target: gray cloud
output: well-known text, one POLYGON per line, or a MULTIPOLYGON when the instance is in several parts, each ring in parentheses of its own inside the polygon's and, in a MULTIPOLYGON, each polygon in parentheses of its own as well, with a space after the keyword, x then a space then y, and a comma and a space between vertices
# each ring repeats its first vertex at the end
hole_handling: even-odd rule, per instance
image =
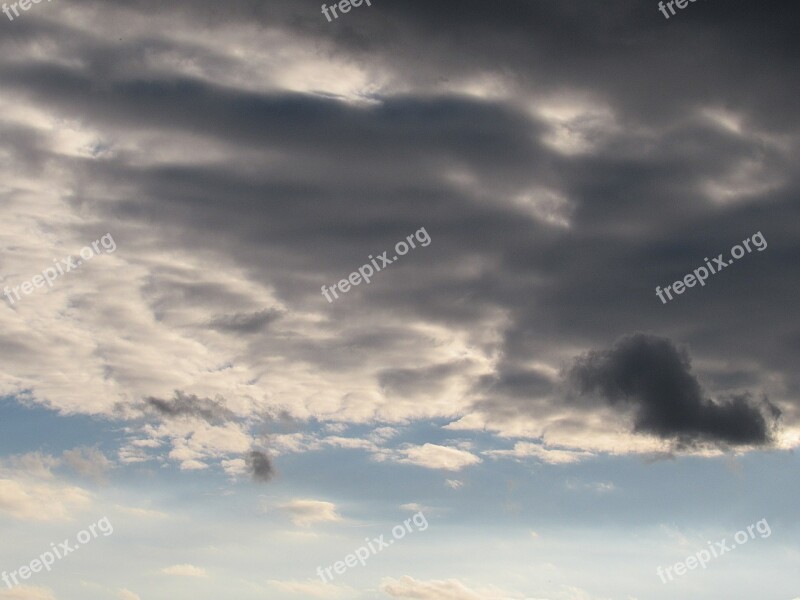
POLYGON ((727 445, 762 445, 771 442, 772 429, 781 412, 765 399, 761 405, 754 404, 749 395, 736 395, 724 401, 715 402, 705 396, 700 384, 692 373, 690 360, 685 350, 680 350, 668 339, 644 333, 637 333, 619 338, 608 350, 592 351, 577 359, 567 375, 583 395, 594 393, 611 405, 634 412, 635 430, 677 440, 682 445, 690 446, 700 442, 709 442, 727 445))
POLYGON ((63 452, 62 457, 63 463, 82 476, 90 478, 100 482, 105 481, 108 471, 114 467, 114 464, 107 458, 103 452, 96 448, 83 447, 79 447, 63 452))
POLYGON ((428 367, 416 369, 399 369, 395 368, 381 370, 378 374, 379 385, 388 393, 406 396, 422 393, 432 394, 441 389, 446 383, 448 378, 459 373, 466 365, 454 362, 446 364, 432 365, 428 367))
POLYGON ((215 317, 209 324, 210 328, 225 332, 245 334, 254 334, 262 331, 280 317, 280 311, 272 309, 270 310, 264 310, 252 313, 239 313, 215 317))
POLYGON ((252 450, 247 457, 246 463, 254 481, 261 482, 267 482, 273 478, 276 472, 272 460, 265 452, 257 450, 252 450))
POLYGON ((225 406, 224 400, 220 399, 201 398, 195 395, 176 390, 173 398, 167 400, 153 397, 149 397, 144 400, 146 408, 165 418, 171 419, 182 418, 196 418, 204 420, 212 424, 217 424, 235 419, 235 414, 225 406))

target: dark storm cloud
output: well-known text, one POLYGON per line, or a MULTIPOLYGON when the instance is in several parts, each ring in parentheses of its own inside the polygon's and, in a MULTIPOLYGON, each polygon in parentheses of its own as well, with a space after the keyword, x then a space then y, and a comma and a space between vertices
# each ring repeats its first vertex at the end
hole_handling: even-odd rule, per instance
POLYGON ((320 28, 320 34, 330 36, 340 46, 363 58, 379 56, 418 85, 442 75, 449 77, 495 71, 499 68, 534 90, 562 90, 568 86, 585 91, 597 91, 628 115, 663 123, 682 119, 681 111, 718 96, 752 109, 751 117, 779 131, 788 119, 797 124, 792 97, 798 86, 798 75, 785 69, 799 54, 792 23, 797 24, 800 13, 798 5, 784 0, 766 10, 747 2, 721 4, 696 3, 667 22, 657 9, 657 3, 632 0, 593 4, 575 0, 554 3, 547 0, 503 0, 487 8, 485 2, 449 0, 434 3, 413 1, 385 5, 366 18, 361 13, 348 23, 356 30, 357 40, 341 31, 349 26, 320 28), (753 95, 741 82, 751 76, 766 93, 753 95))
POLYGON ((771 441, 772 429, 781 412, 766 400, 759 406, 754 404, 748 395, 738 395, 721 402, 715 402, 706 397, 696 377, 692 374, 690 360, 685 350, 680 350, 668 339, 638 332, 619 339, 610 349, 590 352, 577 359, 569 371, 569 378, 583 394, 596 394, 611 405, 635 412, 635 431, 658 435, 663 438, 676 439, 682 444, 689 445, 699 442, 711 442, 733 445, 763 445, 771 441))
POLYGON ((254 481, 261 482, 267 482, 273 478, 275 474, 275 470, 272 461, 268 455, 262 451, 256 450, 252 450, 248 456, 246 462, 254 481))
MULTIPOLYGON (((99 94, 93 91, 91 74, 52 65, 0 67, 5 84, 36 95, 38 102, 50 104, 76 118, 87 118, 96 123, 137 128, 156 128, 162 131, 199 133, 240 146, 246 144, 265 150, 274 149, 325 165, 334 153, 348 157, 346 163, 332 162, 343 174, 364 171, 364 161, 381 166, 381 172, 399 168, 428 178, 449 162, 488 172, 493 169, 505 177, 527 167, 537 154, 530 138, 537 133, 538 125, 511 107, 448 95, 434 99, 410 96, 380 97, 375 105, 353 106, 335 99, 299 93, 256 93, 233 89, 183 77, 121 81, 109 84, 109 90, 99 94)), ((302 179, 308 184, 293 192, 322 193, 313 170, 302 179)), ((165 169, 160 175, 176 183, 189 173, 165 169)), ((285 176, 275 183, 288 183, 294 171, 276 170, 285 176)), ((234 175, 227 171, 207 174, 206 180, 234 175)), ((227 182, 234 190, 246 182, 227 182)), ((333 188, 333 196, 347 190, 333 188)))
POLYGON ((217 424, 235 419, 235 414, 227 408, 222 400, 215 400, 208 398, 200 398, 195 395, 176 390, 173 398, 167 400, 153 397, 149 397, 144 400, 146 408, 162 417, 170 419, 185 418, 196 418, 204 420, 212 424, 217 424))

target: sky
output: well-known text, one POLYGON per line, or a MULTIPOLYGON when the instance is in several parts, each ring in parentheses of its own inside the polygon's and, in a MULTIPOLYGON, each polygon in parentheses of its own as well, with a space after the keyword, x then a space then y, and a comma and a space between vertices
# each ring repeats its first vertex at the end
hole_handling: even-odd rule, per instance
POLYGON ((373 0, 350 6, 297 0, 45 0, 1 5, 0 44, 0 600, 394 600, 797 600, 800 428, 800 251, 798 71, 797 2, 606 0, 373 0))

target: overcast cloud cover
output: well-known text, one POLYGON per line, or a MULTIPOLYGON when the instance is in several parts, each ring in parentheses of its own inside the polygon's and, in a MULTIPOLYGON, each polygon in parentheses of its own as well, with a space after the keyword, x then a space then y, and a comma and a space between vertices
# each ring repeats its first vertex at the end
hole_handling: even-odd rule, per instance
POLYGON ((0 584, 0 600, 189 600, 279 598, 470 600, 792 599, 800 595, 793 573, 798 555, 796 447, 800 446, 800 258, 797 161, 800 137, 797 2, 697 0, 667 20, 653 0, 372 0, 328 23, 318 3, 305 0, 58 0, 33 4, 12 20, 0 12, 0 287, 10 291, 109 233, 116 244, 29 294, 5 294, 0 308, 0 571, 12 572, 105 515, 115 529, 15 587, 0 584), (663 585, 655 568, 669 566, 765 517, 773 533, 663 585), (326 584, 316 574, 421 510, 431 524, 326 584), (321 292, 423 228, 431 239, 330 303, 321 292), (665 304, 655 293, 760 232, 766 243, 665 304))

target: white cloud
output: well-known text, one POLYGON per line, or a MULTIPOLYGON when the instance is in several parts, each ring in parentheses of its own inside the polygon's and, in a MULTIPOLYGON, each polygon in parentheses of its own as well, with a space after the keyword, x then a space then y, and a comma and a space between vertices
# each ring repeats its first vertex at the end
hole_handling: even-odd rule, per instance
POLYGON ((208 468, 207 464, 197 460, 191 459, 183 460, 180 465, 180 470, 203 470, 208 468))
POLYGON ((340 516, 336 511, 336 505, 330 502, 308 499, 295 499, 285 504, 279 505, 278 508, 289 513, 291 519, 294 524, 304 527, 307 527, 315 523, 333 522, 337 522, 342 520, 340 516))
POLYGON ((399 579, 385 578, 381 584, 381 590, 390 596, 397 598, 419 600, 503 600, 513 598, 506 593, 495 588, 487 589, 471 589, 456 579, 423 581, 415 579, 409 576, 404 576, 399 579))
POLYGON ((319 441, 309 434, 301 432, 287 434, 277 434, 272 436, 270 440, 270 447, 275 457, 285 453, 297 453, 318 450, 322 447, 319 441))
POLYGON ((427 468, 457 471, 469 466, 482 462, 478 456, 467 451, 455 448, 428 443, 420 446, 409 446, 399 450, 404 457, 398 461, 427 468))
POLYGON ((19 586, 9 590, 4 590, 0 591, 0 600, 56 600, 56 598, 50 589, 42 587, 19 586))
POLYGON ((348 429, 348 425, 344 423, 329 423, 324 426, 324 431, 331 433, 340 434, 344 432, 348 429))
POLYGON ((373 430, 368 436, 369 439, 377 444, 384 442, 397 436, 400 432, 399 430, 393 427, 380 427, 373 430))
POLYGON ((542 445, 529 442, 517 442, 512 450, 496 450, 484 452, 486 455, 494 457, 509 457, 518 459, 531 457, 539 459, 542 462, 549 464, 571 464, 595 456, 593 453, 589 452, 569 450, 551 449, 546 448, 542 445))
POLYGON ((330 436, 322 440, 323 443, 330 446, 349 449, 362 449, 368 451, 377 451, 378 449, 375 443, 369 440, 355 438, 351 438, 335 436, 330 436))
POLYGON ((29 521, 64 521, 71 520, 76 512, 87 507, 91 502, 92 494, 88 491, 59 480, 51 469, 57 465, 59 461, 53 457, 36 453, 32 453, 8 458, 0 464, 0 511, 14 518, 29 521))
POLYGON ((175 565, 162 569, 161 572, 168 575, 202 578, 209 577, 205 569, 189 564, 178 564, 180 565, 175 565))
MULTIPOLYGON (((178 462, 181 470, 203 470, 209 467, 209 461, 226 461, 222 466, 230 473, 231 468, 236 468, 236 463, 230 463, 229 455, 242 455, 250 449, 254 440, 241 423, 227 423, 223 425, 213 425, 201 420, 191 419, 164 422, 155 427, 149 426, 142 430, 156 440, 167 439, 173 445, 167 456, 172 460, 178 462)), ((120 456, 120 460, 131 462, 140 462, 148 458, 141 449, 129 446, 125 449, 126 457, 120 456)))
POLYGON ((444 484, 452 489, 459 489, 464 486, 464 482, 460 480, 450 479, 446 479, 444 484))
POLYGON ((616 489, 613 483, 609 482, 581 482, 570 479, 565 482, 566 488, 572 490, 583 490, 590 491, 601 494, 606 493, 610 493, 616 489))
POLYGON ((159 440, 149 439, 135 439, 131 440, 130 444, 135 447, 153 448, 157 448, 162 445, 159 440))
POLYGON ((268 580, 269 584, 281 591, 300 595, 304 597, 339 599, 337 598, 354 598, 357 592, 352 587, 333 584, 329 582, 315 581, 297 582, 299 581, 290 581, 268 580))
POLYGON ((141 597, 137 594, 129 590, 125 589, 121 589, 117 591, 117 596, 119 600, 141 600, 141 597))
POLYGON ((115 508, 122 513, 136 518, 147 519, 160 519, 170 516, 166 513, 156 510, 120 505, 115 505, 115 508))
POLYGON ((425 582, 416 580, 408 576, 404 576, 399 581, 389 578, 382 580, 381 589, 390 596, 398 598, 407 598, 423 600, 484 600, 478 593, 468 588, 457 580, 453 579, 442 581, 429 581, 425 582))
POLYGON ((53 471, 59 464, 60 461, 54 456, 43 454, 39 452, 26 453, 26 454, 4 457, 0 463, 0 472, 10 473, 11 472, 39 479, 45 479, 50 480, 55 478, 53 471))
POLYGON ((246 474, 248 470, 247 463, 244 459, 238 458, 237 459, 225 460, 221 461, 221 465, 224 471, 233 478, 246 474))

